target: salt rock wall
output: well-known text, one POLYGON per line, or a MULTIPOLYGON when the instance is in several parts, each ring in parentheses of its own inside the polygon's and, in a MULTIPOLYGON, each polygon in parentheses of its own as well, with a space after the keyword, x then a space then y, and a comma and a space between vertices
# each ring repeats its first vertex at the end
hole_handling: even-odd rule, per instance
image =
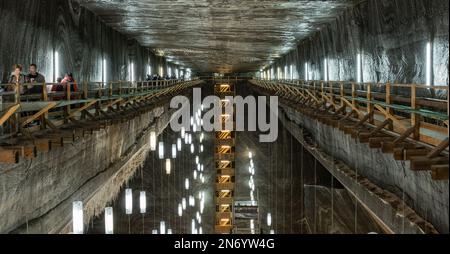
POLYGON ((149 128, 154 128, 160 132, 165 129, 169 121, 171 114, 167 107, 156 107, 155 109, 124 123, 113 125, 77 141, 73 144, 54 149, 47 153, 40 153, 34 160, 23 160, 17 165, 0 165, 0 233, 67 233, 71 232, 72 208, 72 201, 84 200, 86 225, 92 216, 97 215, 103 211, 104 206, 118 194, 122 186, 144 162, 148 155, 149 128))
POLYGON ((98 82, 102 81, 102 60, 106 60, 106 69, 107 81, 130 80, 130 62, 134 63, 135 80, 143 80, 146 76, 149 62, 154 73, 161 66, 166 74, 166 69, 169 65, 163 57, 158 57, 135 41, 106 26, 94 13, 79 5, 77 0, 1 0, 0 5, 0 77, 2 82, 7 82, 13 64, 21 64, 25 67, 32 63, 37 64, 40 72, 46 76, 47 82, 52 82, 54 76, 61 77, 67 72, 72 72, 77 81, 93 81, 98 82), (54 52, 58 52, 59 58, 59 73, 54 74, 54 52))
POLYGON ((305 63, 308 63, 308 75, 310 80, 323 80, 325 67, 324 59, 328 59, 328 68, 329 80, 336 81, 356 81, 356 59, 358 54, 362 54, 363 82, 380 82, 411 83, 426 84, 426 44, 432 42, 433 74, 434 85, 448 85, 449 57, 449 1, 445 0, 367 0, 337 17, 334 22, 323 25, 315 34, 299 43, 296 49, 292 51, 271 66, 276 76, 278 67, 284 73, 285 66, 293 65, 295 78, 305 79, 305 63))

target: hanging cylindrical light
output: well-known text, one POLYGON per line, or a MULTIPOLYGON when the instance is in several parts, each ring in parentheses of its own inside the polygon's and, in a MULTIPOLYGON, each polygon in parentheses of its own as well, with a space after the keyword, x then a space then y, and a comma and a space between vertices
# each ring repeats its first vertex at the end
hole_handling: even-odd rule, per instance
POLYGON ((201 174, 200 178, 202 183, 205 183, 205 179, 203 175, 201 174))
POLYGON ((194 154, 195 150, 194 144, 191 144, 191 154, 194 154))
POLYGON ((158 233, 157 229, 153 229, 152 232, 152 234, 158 234, 158 233))
POLYGON ((252 159, 253 155, 252 152, 249 152, 248 157, 249 155, 249 159, 252 159))
POLYGON ((196 234, 195 221, 193 218, 191 222, 192 234, 196 234))
POLYGON ((185 180, 185 189, 188 190, 189 190, 190 185, 189 184, 189 180, 187 177, 185 180))
POLYGON ((205 165, 201 164, 200 171, 203 172, 204 170, 204 166, 205 165))
POLYGON ((199 156, 196 156, 195 159, 197 166, 199 163, 199 156))
POLYGON ((192 134, 189 134, 188 137, 188 143, 191 144, 192 144, 192 134))
POLYGON ((195 198, 193 196, 189 196, 189 205, 192 207, 196 206, 195 205, 195 198))
POLYGON ((178 216, 181 217, 182 217, 183 213, 183 208, 181 203, 179 204, 178 205, 178 216))
POLYGON ((184 141, 186 145, 189 144, 189 136, 187 133, 184 137, 184 141))
POLYGON ((204 234, 203 233, 202 227, 199 227, 198 233, 200 234, 204 234))
POLYGON ((145 191, 141 191, 140 194, 140 212, 141 214, 145 214, 146 212, 146 206, 147 208, 146 199, 146 193, 145 191))
POLYGON ((195 170, 194 169, 193 174, 194 180, 197 180, 198 174, 197 176, 197 171, 195 170))
POLYGON ((166 159, 165 165, 166 167, 166 174, 169 175, 171 174, 171 161, 170 159, 166 159))
POLYGON ((203 152, 204 150, 204 148, 202 144, 200 147, 200 152, 203 152))
POLYGON ((151 151, 156 151, 156 147, 157 141, 156 133, 155 131, 151 131, 150 134, 150 147, 151 151))
POLYGON ((105 210, 105 234, 113 234, 113 208, 111 207, 106 207, 105 210))
POLYGON ((185 138, 185 136, 186 132, 185 127, 181 127, 181 138, 185 138))
POLYGON ((174 160, 177 156, 177 145, 176 144, 172 144, 172 157, 174 160))
POLYGON ((200 136, 200 143, 202 143, 204 138, 204 133, 202 132, 200 136))
POLYGON ((197 164, 197 171, 199 171, 200 173, 201 169, 201 164, 197 164))
POLYGON ((268 213, 267 216, 267 225, 270 227, 272 224, 272 218, 271 213, 268 213))
POLYGON ((183 139, 179 138, 177 140, 177 149, 180 153, 182 149, 182 140, 183 139))
POLYGON ((201 224, 201 216, 199 212, 196 213, 196 218, 198 223, 201 224))
POLYGON ((194 124, 194 119, 191 115, 190 119, 190 123, 192 127, 194 124))
POLYGON ((164 159, 164 144, 163 142, 159 142, 159 159, 164 159))
POLYGON ((200 202, 200 213, 203 214, 204 208, 204 199, 201 199, 200 202))
POLYGON ((166 226, 165 221, 161 221, 160 224, 160 234, 166 234, 166 226))
POLYGON ((83 205, 82 201, 76 201, 74 202, 73 203, 73 234, 82 234, 84 233, 84 229, 83 210, 83 205))
POLYGON ((197 126, 194 122, 193 127, 193 131, 194 133, 197 132, 197 126))
POLYGON ((125 204, 126 214, 128 215, 132 214, 132 189, 127 188, 125 191, 125 204))
POLYGON ((275 234, 275 232, 272 228, 270 231, 270 234, 275 234))
POLYGON ((187 203, 186 198, 182 198, 182 209, 185 210, 186 210, 187 206, 187 203))
POLYGON ((172 234, 172 229, 168 229, 167 232, 167 234, 172 234))

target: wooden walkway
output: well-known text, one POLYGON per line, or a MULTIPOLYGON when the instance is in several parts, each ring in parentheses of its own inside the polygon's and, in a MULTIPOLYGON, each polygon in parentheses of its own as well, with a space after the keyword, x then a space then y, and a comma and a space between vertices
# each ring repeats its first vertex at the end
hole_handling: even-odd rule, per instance
MULTIPOLYGON (((0 163, 9 164, 18 163, 21 158, 31 159, 36 157, 38 152, 47 152, 56 147, 60 147, 74 142, 78 139, 114 124, 126 121, 146 112, 168 99, 186 89, 201 84, 199 80, 182 81, 177 79, 168 81, 134 82, 112 82, 107 84, 99 83, 83 83, 82 92, 71 92, 69 88, 65 92, 47 93, 47 89, 43 89, 42 94, 32 95, 23 95, 19 93, 19 84, 14 85, 16 92, 8 92, 0 94, 3 100, 1 104, 0 113, 1 134, 0 139, 0 163)), ((40 84, 45 88, 49 84, 40 84)))
POLYGON ((283 104, 287 105, 303 114, 342 131, 363 143, 367 143, 372 149, 380 149, 385 153, 392 153, 396 160, 410 161, 410 169, 417 171, 430 171, 434 180, 449 180, 448 148, 449 144, 448 109, 448 87, 435 87, 416 85, 378 84, 367 84, 336 82, 312 81, 272 81, 256 79, 250 81, 254 88, 263 94, 280 97, 283 104), (436 99, 440 95, 444 99, 436 99))

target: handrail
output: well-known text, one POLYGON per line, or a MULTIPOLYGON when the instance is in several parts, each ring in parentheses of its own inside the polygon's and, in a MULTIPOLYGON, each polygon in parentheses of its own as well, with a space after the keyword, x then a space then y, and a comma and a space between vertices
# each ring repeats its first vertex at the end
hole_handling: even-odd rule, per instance
POLYGON ((1 118, 0 133, 0 140, 6 137, 14 137, 23 132, 27 133, 36 130, 46 128, 48 123, 53 126, 68 122, 76 114, 92 106, 99 107, 106 105, 125 105, 129 102, 134 102, 149 98, 160 93, 160 91, 169 91, 173 88, 183 84, 188 84, 198 79, 196 78, 185 80, 168 80, 136 81, 132 82, 126 81, 96 82, 67 83, 65 84, 56 83, 10 84, 0 84, 0 88, 7 88, 11 91, 0 92, 0 114, 1 118), (28 94, 25 89, 30 86, 46 88, 32 94, 28 94), (79 86, 75 92, 74 85, 79 86), (52 91, 56 87, 60 88, 56 91, 52 91), (58 122, 58 124, 52 123, 52 121, 58 122), (119 103, 118 99, 122 99, 119 103), (116 101, 112 104, 111 101, 116 101))
POLYGON ((401 134, 413 126, 417 126, 413 133, 414 139, 433 145, 439 145, 449 134, 448 87, 440 86, 429 86, 413 84, 364 83, 337 81, 324 81, 318 80, 314 81, 294 80, 269 80, 256 78, 252 80, 262 88, 271 91, 276 95, 282 96, 297 101, 302 97, 314 102, 316 107, 330 108, 335 111, 345 109, 345 113, 356 112, 359 120, 369 115, 369 124, 382 123, 389 118, 393 123, 389 125, 387 130, 401 134))

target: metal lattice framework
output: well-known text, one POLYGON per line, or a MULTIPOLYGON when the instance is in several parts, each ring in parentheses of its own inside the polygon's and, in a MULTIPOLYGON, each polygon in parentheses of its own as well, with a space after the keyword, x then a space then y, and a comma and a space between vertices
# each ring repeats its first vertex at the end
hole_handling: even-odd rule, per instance
POLYGON ((215 138, 215 156, 216 178, 215 195, 216 211, 215 232, 218 234, 231 234, 234 226, 233 215, 233 210, 235 190, 235 155, 236 133, 231 129, 226 128, 227 123, 234 125, 235 117, 234 113, 231 115, 226 114, 225 109, 231 103, 226 98, 226 96, 235 96, 235 84, 216 82, 214 84, 215 95, 221 99, 221 106, 222 110, 220 119, 221 123, 221 131, 216 131, 215 138))

